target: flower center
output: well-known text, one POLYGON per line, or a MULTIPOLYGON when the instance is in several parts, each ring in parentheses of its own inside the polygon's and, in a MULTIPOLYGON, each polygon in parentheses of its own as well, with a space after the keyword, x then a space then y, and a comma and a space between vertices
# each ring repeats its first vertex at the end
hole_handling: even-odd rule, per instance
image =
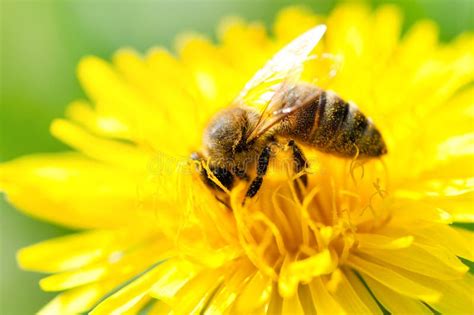
POLYGON ((367 232, 385 225, 389 217, 384 210, 383 203, 386 193, 381 176, 384 172, 380 162, 375 161, 362 164, 356 161, 350 161, 319 155, 316 169, 311 171, 309 185, 305 188, 300 181, 294 177, 283 180, 273 173, 265 177, 265 183, 258 195, 243 207, 239 201, 246 186, 242 184, 232 191, 232 205, 237 224, 240 241, 249 259, 264 273, 278 283, 281 296, 292 295, 300 282, 307 283, 317 276, 332 274, 347 258, 352 248, 356 245, 355 232, 367 232))

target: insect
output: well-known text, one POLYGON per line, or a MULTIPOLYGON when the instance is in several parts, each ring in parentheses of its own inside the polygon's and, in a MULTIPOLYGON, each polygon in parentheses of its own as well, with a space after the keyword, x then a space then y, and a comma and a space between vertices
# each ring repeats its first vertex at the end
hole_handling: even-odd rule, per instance
MULTIPOLYGON (((231 189, 237 179, 250 181, 249 172, 252 168, 256 168, 256 176, 251 180, 246 193, 246 198, 254 197, 260 189, 272 155, 272 146, 277 144, 281 139, 285 140, 292 153, 294 162, 294 171, 298 173, 308 166, 304 153, 296 143, 303 144, 324 152, 346 158, 362 157, 367 158, 379 157, 387 152, 386 146, 380 133, 371 120, 364 115, 356 106, 345 101, 334 93, 300 81, 304 63, 313 49, 321 39, 326 30, 326 25, 319 25, 302 34, 283 48, 256 73, 229 107, 218 112, 208 125, 204 133, 202 152, 192 153, 192 159, 201 161, 208 160, 208 168, 224 187, 231 189)), ((220 191, 219 186, 210 179, 206 169, 201 168, 201 177, 208 186, 220 191)), ((307 186, 307 178, 304 174, 300 180, 307 186)))

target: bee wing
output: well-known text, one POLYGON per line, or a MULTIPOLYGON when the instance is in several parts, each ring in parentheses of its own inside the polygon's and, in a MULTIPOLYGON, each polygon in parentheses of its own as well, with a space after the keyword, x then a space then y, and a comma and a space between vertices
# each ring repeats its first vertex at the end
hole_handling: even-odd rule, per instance
POLYGON ((307 31, 295 39, 283 48, 271 59, 267 63, 262 69, 260 69, 244 87, 237 99, 237 103, 256 108, 260 113, 259 121, 254 129, 250 131, 247 141, 251 141, 259 136, 266 130, 274 124, 289 114, 301 107, 304 103, 286 104, 286 108, 281 108, 281 104, 282 94, 292 88, 299 80, 303 71, 303 64, 307 60, 310 53, 318 43, 326 31, 326 26, 321 24, 307 31))
MULTIPOLYGON (((313 100, 316 95, 320 93, 320 90, 315 90, 313 93, 307 96, 303 99, 298 99, 292 100, 292 104, 286 103, 283 108, 280 100, 284 99, 277 96, 270 103, 265 110, 265 113, 260 117, 258 122, 256 126, 250 133, 247 137, 247 143, 261 136, 266 131, 280 121, 292 113, 299 109, 303 107, 313 100)), ((280 92, 279 90, 275 95, 281 93, 283 94, 287 92, 286 88, 282 88, 280 92)))

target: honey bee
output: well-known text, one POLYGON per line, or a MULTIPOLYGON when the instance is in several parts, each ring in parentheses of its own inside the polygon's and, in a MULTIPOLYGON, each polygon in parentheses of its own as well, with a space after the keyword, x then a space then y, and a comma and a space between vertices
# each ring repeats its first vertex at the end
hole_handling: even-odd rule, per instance
MULTIPOLYGON (((372 121, 363 114, 356 106, 345 101, 332 92, 324 90, 314 85, 300 81, 304 63, 308 58, 310 53, 321 39, 326 30, 326 25, 319 25, 302 34, 279 51, 246 85, 229 107, 218 112, 204 131, 202 152, 192 153, 192 159, 200 161, 208 160, 208 168, 224 187, 231 189, 237 179, 250 181, 249 172, 252 168, 256 168, 256 175, 249 184, 245 198, 253 198, 261 187, 272 153, 272 146, 284 139, 291 150, 294 162, 294 171, 298 173, 308 166, 304 153, 296 143, 300 143, 324 152, 346 158, 371 158, 378 157, 386 153, 387 149, 381 134, 372 121)), ((201 168, 201 177, 208 186, 217 190, 221 190, 210 177, 205 168, 201 168)), ((300 180, 307 186, 307 178, 304 174, 300 180)))

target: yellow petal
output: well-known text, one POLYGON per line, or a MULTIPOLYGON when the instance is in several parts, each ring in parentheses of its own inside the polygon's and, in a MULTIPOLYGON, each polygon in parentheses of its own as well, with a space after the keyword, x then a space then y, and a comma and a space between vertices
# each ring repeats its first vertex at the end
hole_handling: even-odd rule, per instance
POLYGON ((68 289, 107 278, 119 276, 132 276, 138 272, 144 270, 155 263, 169 257, 172 253, 170 252, 171 244, 168 240, 161 238, 154 238, 144 245, 142 244, 119 250, 113 252, 96 263, 85 266, 78 269, 55 274, 40 280, 40 285, 43 290, 48 291, 58 291, 68 289))
POLYGON ((414 229, 413 233, 417 238, 416 242, 428 245, 432 247, 441 247, 451 252, 452 254, 474 261, 474 234, 470 231, 453 228, 452 226, 440 225, 429 227, 422 229, 414 229))
POLYGON ((374 249, 396 249, 407 248, 412 244, 413 240, 413 236, 406 236, 398 238, 393 238, 382 235, 376 234, 371 234, 359 233, 355 236, 359 243, 358 248, 363 249, 369 250, 374 249))
POLYGON ((208 299, 212 296, 214 292, 222 283, 224 270, 220 269, 216 269, 212 270, 205 270, 189 281, 178 291, 170 303, 174 313, 179 314, 188 314, 196 312, 199 313, 204 307, 205 309, 208 299))
POLYGON ((113 63, 124 79, 129 85, 134 87, 150 101, 156 101, 157 97, 156 92, 154 88, 158 83, 153 76, 151 70, 148 65, 139 53, 132 49, 128 48, 117 50, 113 57, 113 63))
POLYGON ((159 301, 155 301, 152 306, 148 312, 149 315, 157 315, 172 314, 171 309, 168 304, 158 300, 159 301))
POLYGON ((78 77, 84 89, 91 99, 101 104, 99 111, 122 121, 131 128, 132 132, 136 133, 135 126, 137 115, 137 111, 131 110, 133 105, 143 105, 143 100, 126 85, 121 78, 107 62, 97 57, 89 56, 82 59, 78 66, 78 77))
POLYGON ((281 296, 279 295, 277 285, 276 283, 273 283, 271 291, 271 295, 269 300, 268 305, 266 312, 267 315, 273 314, 278 315, 282 314, 282 304, 283 300, 281 296))
POLYGON ((236 314, 248 313, 257 309, 269 300, 271 291, 271 280, 269 277, 265 276, 258 270, 253 277, 248 281, 236 300, 235 304, 236 314))
POLYGON ((67 274, 62 273, 53 275, 45 278, 41 279, 39 284, 42 290, 47 291, 60 291, 68 289, 96 281, 103 277, 106 273, 106 268, 95 268, 84 268, 87 270, 82 270, 78 272, 67 272, 67 274))
POLYGON ((112 256, 116 253, 121 251, 128 246, 139 242, 148 235, 148 232, 135 232, 131 235, 129 230, 106 231, 96 230, 66 236, 45 241, 21 249, 16 256, 20 267, 29 270, 41 272, 61 272, 81 267, 104 258, 112 256))
POLYGON ((466 213, 465 211, 458 213, 455 211, 454 210, 452 214, 454 219, 457 222, 464 222, 473 223, 474 221, 474 214, 470 213, 466 213))
POLYGON ((442 281, 407 272, 406 276, 412 278, 416 281, 424 285, 424 286, 436 288, 441 294, 439 301, 429 303, 433 308, 443 314, 472 314, 474 311, 474 297, 472 293, 474 289, 474 278, 471 273, 466 273, 463 279, 451 281, 442 281))
POLYGON ((474 155, 474 133, 466 133, 468 134, 459 135, 448 139, 438 145, 437 150, 437 159, 443 161, 449 160, 455 158, 459 156, 469 156, 472 158, 474 155))
POLYGON ((302 314, 307 314, 304 310, 297 294, 296 294, 291 297, 287 298, 283 298, 282 305, 282 314, 295 314, 295 315, 299 314, 304 315, 302 314))
POLYGON ((391 265, 439 279, 447 280, 458 279, 462 277, 464 273, 468 271, 468 267, 458 260, 457 257, 444 248, 428 246, 416 243, 409 247, 397 250, 363 249, 358 249, 363 253, 371 257, 375 257, 377 260, 382 261, 386 264, 391 265))
POLYGON ((206 307, 205 314, 221 314, 226 312, 232 305, 246 283, 249 279, 251 275, 255 273, 255 268, 248 260, 244 260, 241 262, 237 262, 235 267, 231 267, 236 269, 236 271, 231 273, 224 278, 223 284, 216 292, 211 299, 206 307))
POLYGON ((273 27, 276 35, 283 43, 288 42, 312 27, 320 23, 322 19, 318 17, 313 13, 309 10, 301 6, 291 6, 280 11, 277 16, 273 27), (296 20, 299 23, 295 23, 296 20))
POLYGON ((392 216, 390 224, 393 226, 412 226, 420 228, 436 224, 448 224, 453 222, 453 218, 451 214, 435 206, 408 199, 400 199, 394 201, 394 203, 390 205, 392 216))
POLYGON ((135 88, 127 83, 124 79, 111 65, 97 57, 85 57, 81 61, 78 67, 78 77, 84 89, 91 99, 95 101, 97 105, 97 111, 102 115, 109 117, 113 117, 127 126, 134 139, 141 144, 153 147, 157 150, 163 150, 172 152, 179 147, 176 142, 179 138, 173 133, 169 133, 169 128, 171 128, 165 116, 160 115, 160 108, 156 106, 135 88))
POLYGON ((415 197, 417 193, 419 197, 423 195, 433 197, 444 196, 442 197, 451 196, 458 196, 470 192, 474 191, 474 178, 458 178, 444 179, 433 179, 413 181, 410 183, 408 183, 402 187, 396 192, 400 195, 409 195, 408 189, 415 197), (402 190, 406 188, 406 191, 402 190))
MULTIPOLYGON (((431 207, 440 211, 450 214, 452 221, 469 222, 473 220, 474 214, 474 209, 472 206, 472 196, 474 192, 474 182, 472 177, 467 178, 452 178, 446 179, 442 178, 413 181, 409 184, 404 185, 394 192, 394 196, 404 198, 415 200, 423 200, 423 205, 418 201, 419 206, 424 208, 431 207)), ((408 204, 406 209, 401 209, 401 214, 410 207, 408 204)), ((399 220, 398 216, 395 220, 399 220)), ((445 223, 449 223, 448 219, 445 223)))
POLYGON ((170 303, 176 294, 196 273, 199 269, 185 260, 177 259, 170 259, 156 267, 157 278, 153 286, 150 291, 150 295, 165 302, 170 303))
POLYGON ((342 274, 341 281, 338 286, 333 295, 336 300, 346 312, 348 314, 382 314, 382 311, 378 307, 373 299, 360 281, 355 275, 349 277, 345 275, 353 271, 347 271, 342 274))
MULTIPOLYGON (((467 248, 460 251, 456 251, 456 254, 469 260, 474 261, 474 232, 463 228, 459 228, 455 227, 455 230, 460 237, 465 241, 459 243, 455 248, 457 248, 457 246, 461 245, 461 246, 465 244, 467 248), (468 252, 470 253, 466 253, 466 250, 470 251, 468 252)), ((453 250, 455 250, 454 247, 453 250)))
POLYGON ((76 228, 106 228, 127 226, 135 223, 147 225, 156 223, 154 214, 150 204, 150 200, 140 200, 137 191, 138 184, 142 179, 116 168, 92 161, 77 154, 56 154, 52 155, 37 155, 25 157, 0 165, 0 189, 6 193, 8 200, 18 208, 31 215, 60 224, 76 228))
POLYGON ((314 304, 316 308, 317 313, 326 315, 333 314, 346 314, 346 313, 341 306, 327 290, 323 281, 320 277, 316 277, 309 285, 313 299, 314 304))
POLYGON ((88 312, 100 299, 120 283, 126 280, 120 277, 116 277, 108 281, 89 284, 67 291, 58 295, 40 310, 37 314, 46 315, 78 314, 88 312))
POLYGON ((334 78, 331 89, 337 91, 339 95, 346 99, 350 99, 360 105, 364 105, 364 112, 371 114, 370 107, 374 107, 367 101, 373 99, 369 96, 372 86, 372 81, 371 71, 356 71, 362 67, 366 69, 373 69, 372 40, 372 34, 371 15, 368 6, 358 3, 345 3, 336 7, 327 20, 328 31, 325 37, 328 51, 333 54, 342 56, 343 60, 341 68, 334 78), (357 82, 357 84, 347 84, 347 82, 357 82))
POLYGON ((137 302, 132 306, 125 311, 119 314, 128 315, 139 315, 144 313, 148 308, 148 304, 150 303, 151 299, 149 296, 145 295, 137 302))
MULTIPOLYGON (((147 118, 147 123, 154 124, 156 127, 165 131, 168 127, 173 126, 173 136, 168 138, 180 139, 181 150, 174 152, 183 154, 189 152, 181 152, 182 149, 188 148, 200 140, 197 134, 186 132, 193 126, 199 126, 195 120, 195 115, 189 115, 190 108, 194 101, 189 94, 185 91, 183 86, 188 74, 184 74, 181 69, 164 50, 153 50, 145 59, 136 52, 130 49, 121 49, 114 56, 113 60, 115 65, 129 85, 137 89, 140 94, 145 96, 148 103, 150 103, 150 117, 147 118), (161 68, 156 72, 157 66, 161 68)), ((167 139, 160 139, 166 147, 172 147, 178 149, 178 146, 168 142, 167 139)))
POLYGON ((68 105, 65 113, 66 117, 86 128, 95 134, 110 138, 114 138, 132 140, 132 136, 130 133, 129 126, 112 116, 109 117, 102 115, 93 110, 91 105, 84 101, 75 101, 68 105))
POLYGON ((78 126, 66 120, 60 119, 55 119, 51 125, 50 130, 53 135, 62 141, 88 156, 94 159, 125 169, 141 172, 145 172, 147 167, 150 163, 151 158, 151 154, 144 151, 135 146, 116 141, 101 139, 90 134, 78 126))
POLYGON ((423 197, 421 200, 426 203, 440 208, 447 212, 451 215, 454 222, 474 222, 474 208, 472 205, 474 196, 474 192, 468 192, 459 195, 451 196, 432 196, 423 197))
POLYGON ((90 314, 103 314, 122 313, 128 311, 143 299, 151 289, 155 282, 159 279, 156 267, 144 272, 145 273, 135 280, 107 298, 96 306, 90 314))
POLYGON ((271 56, 271 43, 267 37, 266 30, 263 24, 259 23, 245 23, 243 20, 236 17, 230 17, 223 20, 220 24, 218 30, 218 34, 219 38, 222 43, 222 49, 223 53, 229 61, 234 71, 234 83, 231 87, 235 87, 234 93, 237 95, 246 82, 258 69, 262 67, 271 56))
MULTIPOLYGON (((166 120, 165 124, 160 128, 168 130, 165 126, 172 126, 174 131, 172 137, 168 136, 171 141, 168 146, 173 147, 175 154, 184 155, 188 155, 191 150, 196 150, 196 144, 200 142, 203 129, 207 124, 209 117, 215 112, 208 112, 208 109, 200 103, 198 93, 193 83, 196 75, 187 67, 178 60, 174 55, 162 48, 157 48, 150 51, 146 59, 146 63, 152 74, 155 84, 153 87, 154 94, 159 102, 158 108, 161 112, 157 115, 163 116, 166 120)), ((159 149, 164 150, 161 146, 159 149)))
POLYGON ((154 47, 148 51, 145 61, 151 72, 154 80, 159 81, 162 77, 166 77, 174 83, 171 85, 176 85, 181 88, 184 82, 188 80, 190 75, 186 71, 185 67, 175 55, 171 53, 163 47, 154 47))
POLYGON ((430 55, 437 45, 438 37, 438 29, 435 23, 425 20, 423 21, 419 21, 412 27, 410 29, 403 39, 400 49, 400 59, 411 64, 416 70, 418 65, 425 58, 430 55))
POLYGON ((298 295, 299 301, 304 312, 304 314, 308 314, 315 315, 316 313, 316 307, 315 307, 310 288, 307 284, 301 284, 298 288, 298 295))
MULTIPOLYGON (((178 50, 182 63, 189 67, 192 76, 189 83, 193 85, 195 94, 200 109, 194 111, 196 121, 202 122, 207 120, 220 109, 229 104, 235 98, 237 90, 232 78, 235 72, 230 69, 228 63, 221 52, 205 37, 193 34, 185 34, 178 38, 177 42, 178 50)), ((237 86, 239 90, 243 86, 237 86)))
POLYGON ((413 281, 388 268, 369 262, 354 255, 353 255, 348 259, 348 264, 355 269, 363 274, 364 277, 369 276, 383 284, 398 293, 409 297, 418 299, 429 302, 437 301, 441 295, 438 292, 413 281))
POLYGON ((365 280, 368 286, 371 290, 379 302, 392 314, 432 314, 432 311, 419 301, 415 299, 409 298, 399 294, 384 286, 376 281, 371 279, 370 277, 366 277, 365 280))
MULTIPOLYGON (((430 143, 427 147, 429 150, 430 158, 434 159, 431 164, 426 165, 427 168, 432 168, 433 175, 441 177, 439 170, 435 170, 441 162, 448 164, 453 161, 449 159, 462 157, 472 151, 464 149, 462 146, 463 141, 469 143, 463 135, 472 133, 472 126, 471 122, 474 117, 474 88, 464 88, 453 96, 448 101, 444 102, 429 115, 425 120, 427 124, 425 134, 430 134, 430 143), (457 139, 452 142, 452 138, 457 139), (458 153, 455 148, 459 149, 458 153), (445 128, 438 128, 442 126, 445 128)), ((465 174, 466 169, 456 169, 455 165, 452 170, 456 172, 450 177, 472 176, 472 174, 465 174), (465 171, 463 173, 458 171, 465 171)))
POLYGON ((391 57, 394 50, 397 46, 399 39, 402 23, 402 15, 399 8, 394 5, 385 5, 378 7, 374 14, 374 23, 373 30, 374 34, 372 35, 373 43, 374 55, 376 55, 378 60, 377 64, 379 63, 383 65, 386 60, 391 57))

